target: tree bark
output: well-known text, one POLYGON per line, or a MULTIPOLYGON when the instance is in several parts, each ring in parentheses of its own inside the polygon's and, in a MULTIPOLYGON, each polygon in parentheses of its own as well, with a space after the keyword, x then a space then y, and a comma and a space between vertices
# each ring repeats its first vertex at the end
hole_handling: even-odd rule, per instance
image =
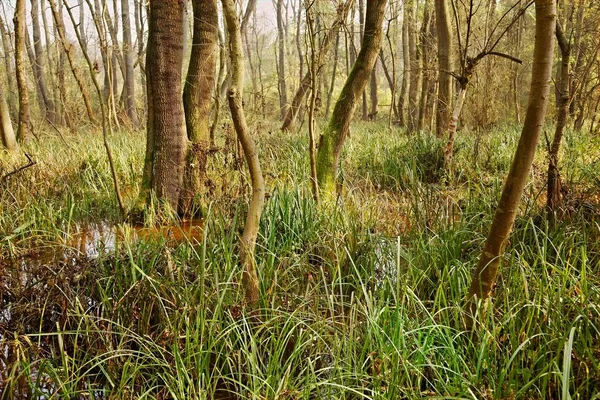
POLYGON ((147 128, 147 142, 143 186, 149 203, 153 194, 165 207, 177 211, 183 184, 184 165, 187 143, 185 133, 183 101, 181 95, 182 91, 183 33, 183 3, 179 0, 150 0, 148 21, 149 27, 146 64, 147 78, 148 113, 147 128))
POLYGON ((373 0, 368 2, 365 25, 365 31, 361 50, 337 101, 328 124, 320 138, 317 155, 317 173, 320 192, 323 199, 330 201, 335 198, 336 190, 336 179, 343 145, 348 135, 350 122, 361 95, 368 81, 380 49, 383 33, 382 26, 387 0, 373 0))
MULTIPOLYGON (((360 41, 362 42, 364 34, 365 26, 365 7, 364 0, 358 0, 359 24, 360 41)), ((362 119, 365 121, 369 119, 368 114, 368 106, 366 88, 362 94, 362 119)))
POLYGON ((401 85, 398 103, 399 119, 399 124, 402 126, 407 126, 406 109, 407 111, 408 96, 410 89, 411 82, 410 79, 410 73, 411 65, 409 43, 409 6, 408 2, 404 2, 403 7, 402 36, 402 52, 403 68, 401 85))
POLYGON ((452 30, 451 32, 448 11, 448 0, 434 0, 435 9, 438 57, 438 95, 436 119, 436 135, 440 137, 444 136, 448 130, 450 115, 452 92, 452 82, 450 73, 453 67, 453 63, 452 58, 453 54, 452 41, 452 30))
POLYGON ((32 9, 31 10, 32 23, 33 43, 34 56, 32 64, 34 75, 44 107, 42 111, 44 113, 44 117, 52 124, 57 124, 58 120, 54 103, 49 93, 45 75, 43 57, 43 49, 41 35, 41 30, 39 18, 40 11, 39 0, 31 0, 32 9))
POLYGON ((135 94, 134 56, 134 51, 132 42, 129 4, 129 0, 122 0, 122 16, 123 38, 123 52, 125 68, 124 85, 124 103, 126 113, 133 127, 136 128, 139 126, 139 119, 137 113, 135 94))
POLYGON ((518 208, 532 165, 547 109, 550 88, 553 59, 554 43, 553 39, 556 22, 556 0, 535 0, 536 28, 532 73, 532 78, 529 103, 521 136, 511 167, 504 186, 480 260, 473 274, 467 302, 467 324, 470 329, 476 317, 477 306, 479 301, 487 301, 495 285, 501 258, 506 246, 516 215, 518 208))
POLYGON ((9 151, 16 151, 18 147, 11 120, 10 115, 8 104, 6 100, 5 93, 1 79, 0 81, 0 137, 2 146, 9 151))
POLYGON ((277 0, 276 8, 277 18, 278 49, 278 60, 277 64, 278 70, 278 79, 279 101, 281 117, 283 120, 286 115, 288 106, 287 93, 287 88, 285 72, 285 37, 284 32, 283 9, 283 0, 277 0))
POLYGON ((257 150, 253 139, 250 135, 247 126, 242 102, 243 96, 243 54, 240 27, 233 0, 222 0, 223 8, 229 34, 229 39, 231 63, 231 74, 232 78, 228 92, 229 105, 238 139, 241 143, 249 170, 252 187, 252 195, 240 244, 240 260, 243 271, 243 277, 242 282, 244 287, 246 304, 253 309, 258 305, 259 297, 259 284, 254 253, 259 227, 260 218, 264 204, 265 186, 257 150))
POLYGON ((9 92, 7 101, 8 101, 10 109, 15 115, 18 113, 17 99, 15 95, 17 92, 15 81, 15 69, 13 63, 10 61, 14 58, 12 56, 13 50, 11 44, 12 42, 5 24, 0 16, 0 31, 2 39, 4 54, 4 58, 8 88, 9 92))
POLYGON ((188 138, 191 143, 186 162, 186 170, 185 175, 187 204, 183 207, 187 214, 191 210, 193 198, 197 194, 202 195, 206 171, 206 167, 210 144, 210 110, 212 97, 214 90, 218 35, 218 13, 217 0, 193 0, 192 4, 194 20, 193 30, 192 49, 187 77, 183 93, 183 100, 188 138))
POLYGON ((31 130, 31 122, 29 101, 29 97, 25 73, 25 48, 26 22, 25 16, 26 10, 25 0, 17 0, 16 4, 14 21, 15 27, 15 54, 16 74, 17 86, 19 97, 19 118, 17 134, 17 140, 22 143, 26 140, 31 130))
POLYGON ((408 125, 409 132, 417 131, 419 115, 419 98, 421 87, 421 80, 422 76, 421 65, 421 51, 419 46, 417 46, 417 13, 418 5, 416 0, 413 0, 409 3, 411 8, 409 12, 408 29, 409 48, 410 58, 410 79, 409 102, 408 125))
POLYGON ((558 166, 559 156, 559 152, 564 130, 568 117, 569 105, 571 97, 570 86, 570 69, 571 47, 570 39, 565 36, 560 23, 556 23, 556 36, 560 51, 561 61, 559 68, 559 79, 557 83, 556 100, 556 104, 557 112, 554 138, 550 147, 548 157, 549 161, 548 165, 547 182, 547 200, 546 207, 551 216, 561 205, 561 190, 562 184, 558 166))

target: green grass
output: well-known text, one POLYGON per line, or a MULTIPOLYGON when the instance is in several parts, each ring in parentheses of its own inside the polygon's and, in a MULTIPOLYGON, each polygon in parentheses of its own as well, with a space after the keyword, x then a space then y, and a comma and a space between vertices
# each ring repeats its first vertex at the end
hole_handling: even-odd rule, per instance
MULTIPOLYGON (((427 135, 412 136, 377 124, 356 124, 343 158, 344 195, 336 208, 320 208, 313 202, 308 183, 306 138, 275 133, 259 137, 269 195, 263 215, 256 257, 262 289, 259 312, 249 313, 242 307, 241 274, 236 256, 248 195, 246 174, 232 169, 233 157, 227 150, 216 157, 210 171, 216 187, 202 240, 173 244, 165 240, 132 242, 118 236, 116 248, 91 261, 42 261, 25 272, 10 260, 64 243, 78 222, 119 219, 100 137, 93 135, 71 142, 76 151, 68 150, 60 139, 48 137, 28 148, 39 164, 7 181, 0 192, 0 285, 4 308, 11 304, 12 321, 0 321, 0 339, 1 389, 8 398, 27 391, 34 398, 141 398, 203 399, 239 397, 261 399, 411 399, 424 398, 507 399, 588 399, 600 397, 600 293, 598 220, 575 208, 563 221, 551 226, 542 217, 545 152, 540 150, 503 263, 501 274, 489 311, 476 332, 464 331, 462 305, 520 132, 507 126, 479 134, 460 132, 455 167, 446 175, 437 164, 442 142, 427 135)), ((574 197, 598 193, 597 173, 590 166, 598 163, 598 140, 568 133, 563 173, 574 197)), ((144 141, 143 134, 126 132, 113 138, 119 175, 129 205, 134 203, 139 187, 144 141)), ((8 171, 20 162, 1 156, 0 171, 8 171)))

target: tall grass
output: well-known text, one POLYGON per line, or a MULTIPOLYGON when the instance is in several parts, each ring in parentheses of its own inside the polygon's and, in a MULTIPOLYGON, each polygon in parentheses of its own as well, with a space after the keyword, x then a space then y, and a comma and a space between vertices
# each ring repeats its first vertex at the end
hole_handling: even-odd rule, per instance
MULTIPOLYGON (((274 134, 260 138, 269 190, 256 257, 261 285, 260 309, 251 313, 242 307, 241 272, 237 260, 237 245, 247 198, 244 173, 225 171, 215 162, 215 174, 229 185, 217 193, 204 224, 204 239, 174 244, 162 239, 133 241, 118 235, 116 248, 73 268, 62 262, 42 262, 36 280, 26 282, 43 294, 34 324, 18 325, 26 313, 15 308, 15 281, 10 279, 21 264, 10 261, 8 256, 27 253, 35 245, 64 238, 74 222, 100 217, 116 220, 117 209, 110 192, 110 176, 97 148, 86 140, 76 144, 82 151, 59 162, 53 155, 61 145, 57 140, 34 147, 47 168, 34 168, 6 185, 19 204, 13 205, 5 190, 1 196, 2 268, 3 307, 11 306, 12 319, 0 320, 3 397, 12 398, 26 392, 33 398, 312 399, 367 399, 462 398, 469 399, 598 398, 600 385, 600 287, 597 221, 573 211, 569 218, 554 225, 546 223, 536 198, 543 187, 542 174, 534 175, 503 261, 503 269, 488 313, 475 332, 464 331, 462 306, 473 266, 477 261, 518 133, 504 126, 491 133, 460 135, 455 168, 447 175, 436 165, 441 143, 427 136, 406 137, 402 132, 365 124, 355 127, 343 161, 344 195, 336 207, 324 208, 314 204, 307 182, 308 165, 304 138, 274 134)), ((119 138, 118 168, 132 200, 135 195, 139 172, 141 138, 127 134, 119 138)), ((587 164, 571 160, 569 176, 579 176, 589 191, 594 184, 586 173, 587 164)), ((567 147, 568 154, 576 154, 586 142, 567 147)), ((543 150, 535 162, 543 166, 543 150)))

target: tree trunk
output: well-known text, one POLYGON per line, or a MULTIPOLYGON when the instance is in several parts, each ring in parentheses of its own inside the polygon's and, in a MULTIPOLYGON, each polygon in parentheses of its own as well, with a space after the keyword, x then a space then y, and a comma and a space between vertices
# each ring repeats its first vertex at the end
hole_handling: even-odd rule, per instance
POLYGON ((134 52, 131 35, 131 30, 129 4, 129 0, 122 0, 122 16, 123 38, 123 52, 125 68, 124 87, 124 103, 126 113, 133 127, 136 128, 139 126, 139 119, 137 113, 135 94, 134 56, 134 52))
POLYGON ((260 218, 264 204, 265 186, 257 151, 254 141, 250 135, 247 126, 242 102, 243 96, 243 55, 239 21, 236 15, 234 0, 222 0, 223 8, 229 34, 229 39, 231 63, 231 82, 228 92, 229 104, 238 139, 242 145, 249 171, 252 184, 252 195, 240 244, 240 260, 243 271, 243 284, 245 292, 245 299, 248 306, 254 308, 258 305, 259 297, 259 284, 254 253, 259 227, 260 218))
POLYGON ((18 112, 17 100, 15 94, 18 92, 16 86, 14 76, 15 78, 15 69, 11 61, 12 59, 11 55, 13 52, 11 44, 12 42, 5 24, 0 16, 0 31, 2 39, 4 54, 4 58, 8 88, 8 101, 11 112, 16 115, 18 112))
POLYGON ((452 93, 452 82, 450 73, 452 70, 452 58, 453 54, 452 41, 452 30, 451 32, 448 11, 448 0, 434 0, 435 9, 438 57, 438 95, 436 119, 436 135, 440 137, 444 136, 448 129, 451 105, 452 93))
POLYGON ((559 152, 564 129, 567 123, 570 99, 570 70, 571 46, 570 39, 565 36, 560 23, 556 23, 556 36, 560 51, 561 61, 559 68, 560 77, 557 83, 556 100, 557 115, 554 138, 550 147, 548 157, 549 160, 547 178, 547 200, 546 207, 551 216, 561 205, 561 190, 562 184, 558 164, 559 152))
POLYGON ((278 60, 277 64, 278 70, 278 79, 279 101, 281 117, 283 120, 286 115, 288 106, 287 93, 287 88, 285 72, 285 39, 284 32, 283 9, 284 4, 283 0, 277 0, 276 8, 277 18, 278 49, 278 60))
POLYGON ((329 89, 327 92, 326 106, 325 113, 325 117, 328 117, 329 115, 333 93, 335 86, 338 65, 338 61, 339 45, 340 39, 339 28, 336 32, 336 38, 334 50, 333 63, 333 68, 330 85, 329 89))
MULTIPOLYGON (((364 0, 358 0, 359 8, 358 6, 359 18, 359 25, 360 37, 361 43, 364 35, 365 23, 365 7, 364 0)), ((362 118, 364 121, 368 120, 368 106, 366 88, 362 94, 362 118)))
POLYGON ((16 151, 18 148, 13 128, 8 105, 5 95, 5 91, 2 84, 2 82, 0 79, 0 138, 2 146, 9 151, 16 151))
POLYGON ((421 80, 422 76, 421 65, 421 51, 419 46, 417 46, 417 0, 412 0, 410 4, 411 9, 409 13, 408 30, 410 61, 410 79, 408 125, 409 132, 417 131, 419 115, 419 96, 421 88, 421 80))
POLYGON ((34 54, 33 67, 34 76, 44 105, 45 117, 51 124, 57 124, 59 119, 56 114, 56 111, 54 103, 49 93, 45 75, 43 57, 43 49, 41 35, 41 29, 39 19, 40 9, 39 4, 39 0, 31 0, 32 9, 31 10, 32 21, 33 43, 34 54))
POLYGON ((365 25, 365 32, 361 50, 337 101, 332 115, 320 139, 317 154, 317 173, 321 197, 329 201, 335 199, 336 189, 336 179, 343 145, 348 135, 350 122, 360 97, 368 81, 380 49, 383 33, 382 25, 384 17, 387 0, 373 0, 368 2, 365 25))
POLYGON ((202 195, 206 171, 206 167, 210 144, 210 110, 212 97, 214 90, 218 35, 218 13, 217 0, 193 0, 192 4, 193 8, 194 21, 192 47, 190 62, 183 94, 183 100, 188 138, 191 142, 191 147, 187 156, 185 177, 187 193, 186 197, 189 204, 184 206, 186 213, 191 211, 193 197, 197 194, 202 195))
POLYGON ((181 97, 183 50, 183 3, 178 0, 150 0, 148 21, 149 27, 146 64, 148 105, 147 142, 143 186, 149 203, 153 194, 164 206, 177 211, 182 190, 184 167, 187 143, 185 132, 183 102, 181 97))
POLYGON ((408 100, 408 95, 411 83, 410 80, 410 71, 411 65, 409 45, 409 4, 404 1, 403 8, 402 35, 402 54, 403 66, 402 79, 398 103, 399 119, 399 124, 402 126, 407 126, 407 120, 405 111, 408 100))
MULTIPOLYGON (((283 131, 292 130, 296 118, 305 96, 312 84, 310 66, 309 67, 309 71, 307 71, 298 88, 290 106, 285 115, 281 129, 283 131)), ((316 59, 317 64, 316 71, 318 76, 320 75, 328 53, 331 47, 331 44, 341 25, 346 18, 348 10, 348 6, 344 6, 340 11, 333 25, 327 32, 320 46, 316 59)))
POLYGON ((371 106, 369 114, 369 120, 375 120, 377 116, 378 112, 378 90, 377 67, 377 58, 375 64, 371 73, 370 82, 370 100, 371 106))
POLYGON ((431 32, 432 26, 431 16, 429 7, 429 1, 426 1, 424 5, 425 9, 423 22, 420 34, 421 64, 420 74, 422 83, 418 111, 419 109, 417 128, 420 131, 424 129, 424 125, 427 113, 428 97, 429 93, 431 70, 429 61, 432 38, 431 32))
POLYGON ((19 120, 17 134, 17 140, 22 143, 26 140, 31 130, 31 122, 29 101, 29 97, 25 73, 25 50, 26 20, 25 18, 26 8, 25 0, 17 0, 16 4, 14 21, 15 27, 15 54, 16 74, 17 86, 19 97, 19 120))
POLYGON ((529 105, 527 111, 521 137, 494 216, 488 237, 478 264, 473 274, 467 302, 467 325, 471 328, 476 317, 477 306, 479 301, 487 301, 495 284, 501 258, 506 246, 516 215, 526 182, 529 176, 547 109, 550 87, 553 59, 554 43, 553 39, 556 22, 556 0, 535 0, 536 28, 529 105))

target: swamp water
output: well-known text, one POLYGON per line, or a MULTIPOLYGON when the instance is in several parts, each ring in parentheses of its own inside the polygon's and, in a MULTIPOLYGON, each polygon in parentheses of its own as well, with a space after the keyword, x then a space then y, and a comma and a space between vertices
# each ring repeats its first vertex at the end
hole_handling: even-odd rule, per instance
MULTIPOLYGON (((57 390, 49 377, 39 371, 38 367, 45 359, 62 351, 56 339, 66 319, 66 313, 69 308, 68 302, 76 297, 88 314, 93 314, 99 305, 90 292, 94 286, 94 271, 98 257, 115 255, 123 244, 134 244, 141 241, 160 243, 172 247, 184 243, 199 244, 203 239, 204 225, 202 220, 190 220, 177 225, 153 227, 130 225, 113 225, 105 221, 73 225, 67 228, 64 234, 55 243, 41 246, 17 257, 0 259, 0 399, 10 398, 21 399, 42 399, 56 397, 57 390), (40 390, 36 393, 29 393, 29 382, 35 382, 40 390), (18 372, 23 361, 32 367, 27 371, 18 372)), ((78 397, 99 399, 104 397, 93 390, 83 390, 88 394, 78 397)))

